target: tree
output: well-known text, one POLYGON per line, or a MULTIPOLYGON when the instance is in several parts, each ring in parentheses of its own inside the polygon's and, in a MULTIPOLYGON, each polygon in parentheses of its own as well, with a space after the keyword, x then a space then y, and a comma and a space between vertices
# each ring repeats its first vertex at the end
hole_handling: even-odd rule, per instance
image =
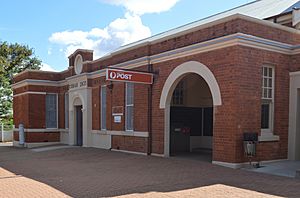
POLYGON ((12 124, 12 91, 11 87, 13 75, 21 72, 27 69, 35 69, 40 70, 41 60, 35 57, 33 49, 25 45, 21 45, 16 43, 14 44, 10 44, 6 42, 0 42, 0 122, 4 122, 6 124, 12 124))

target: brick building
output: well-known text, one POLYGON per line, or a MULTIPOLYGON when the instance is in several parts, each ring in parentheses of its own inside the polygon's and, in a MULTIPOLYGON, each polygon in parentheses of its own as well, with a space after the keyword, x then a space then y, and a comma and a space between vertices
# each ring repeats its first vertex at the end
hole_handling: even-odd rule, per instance
MULTIPOLYGON (((69 67, 63 72, 25 71, 15 76, 13 85, 14 101, 14 125, 24 124, 25 132, 25 146, 29 147, 50 144, 63 143, 88 147, 94 147, 161 156, 168 156, 186 152, 211 151, 213 163, 227 166, 236 167, 247 160, 243 148, 243 132, 255 132, 259 134, 256 159, 261 161, 283 159, 300 160, 299 100, 300 74, 300 51, 299 10, 294 8, 298 6, 298 0, 264 0, 254 2, 219 14, 122 47, 106 56, 93 61, 93 51, 79 49, 69 56, 69 67), (123 71, 138 71, 153 75, 153 84, 148 84, 106 80, 106 72, 108 68, 116 68, 123 71)), ((19 142, 18 127, 14 132, 15 145, 19 142)))

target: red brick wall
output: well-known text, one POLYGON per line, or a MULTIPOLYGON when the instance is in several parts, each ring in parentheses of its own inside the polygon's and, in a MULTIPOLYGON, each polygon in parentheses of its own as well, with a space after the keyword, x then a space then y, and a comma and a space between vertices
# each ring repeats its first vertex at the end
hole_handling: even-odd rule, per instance
MULTIPOLYGON (((280 136, 280 142, 259 143, 257 152, 260 160, 286 158, 287 154, 287 147, 289 92, 289 71, 296 71, 300 69, 299 63, 300 55, 291 56, 245 47, 235 46, 159 63, 153 65, 153 69, 158 75, 153 85, 152 108, 152 152, 162 154, 164 150, 164 110, 159 108, 160 96, 165 81, 174 68, 187 61, 198 61, 207 66, 215 76, 220 87, 222 99, 222 105, 215 108, 213 151, 213 160, 229 162, 241 162, 246 160, 243 153, 242 144, 242 133, 249 131, 260 132, 261 90, 261 68, 263 64, 274 65, 276 74, 275 91, 275 120, 274 133, 280 136)), ((239 32, 277 41, 293 44, 300 44, 300 36, 296 34, 241 19, 237 19, 209 27, 156 43, 149 46, 139 47, 124 53, 115 54, 111 57, 88 63, 84 65, 84 71, 92 72, 109 66, 149 55, 152 55, 186 46, 239 32)), ((107 90, 107 129, 124 131, 125 101, 125 88, 124 83, 113 82, 113 90, 107 90), (124 110, 121 124, 113 123, 112 110, 113 106, 123 106, 124 110)), ((25 95, 14 98, 14 111, 20 113, 15 115, 15 123, 24 122, 25 126, 42 127, 44 117, 42 111, 40 118, 33 112, 43 108, 43 99, 38 96, 31 96, 25 95), (41 123, 33 123, 35 118, 41 123), (30 100, 31 104, 40 103, 36 105, 28 105, 30 100)), ((134 129, 137 131, 148 131, 148 86, 135 84, 134 129)), ((113 136, 112 141, 113 148, 135 151, 145 152, 147 147, 146 138, 113 136), (144 146, 133 146, 142 144, 144 146)), ((107 83, 102 76, 87 83, 92 87, 92 101, 93 129, 100 129, 100 86, 107 83)), ((16 77, 15 82, 25 79, 33 79, 60 80, 75 74, 72 68, 62 73, 26 72, 16 77)), ((52 87, 29 86, 14 90, 15 95, 29 90, 62 93, 64 89, 52 87)), ((63 126, 64 120, 60 111, 60 127, 63 126)), ((61 108, 63 105, 62 94, 59 100, 61 108)), ((76 54, 69 60, 72 66, 76 54)), ((146 66, 135 69, 145 70, 146 66)), ((84 57, 88 61, 92 57, 84 57)))
POLYGON ((13 100, 13 106, 14 124, 16 128, 17 126, 18 128, 19 124, 24 124, 24 127, 28 127, 29 125, 29 95, 20 95, 22 96, 14 97, 13 100))
POLYGON ((100 87, 98 86, 92 88, 92 120, 92 126, 93 130, 100 130, 100 100, 101 102, 100 87))
POLYGON ((139 84, 135 84, 134 87, 134 130, 137 131, 148 131, 148 117, 149 103, 148 96, 150 87, 149 85, 139 84))
POLYGON ((147 138, 139 137, 121 136, 112 136, 112 149, 123 150, 138 152, 145 153, 147 152, 148 143, 147 138))
MULTIPOLYGON (((25 142, 28 143, 34 143, 51 142, 59 142, 60 140, 60 133, 58 132, 25 132, 25 142)), ((15 141, 19 141, 19 132, 14 131, 14 139, 15 141)))
POLYGON ((45 104, 45 97, 47 96, 43 95, 29 94, 29 107, 28 111, 29 117, 29 125, 24 127, 27 128, 31 128, 29 129, 36 128, 40 129, 46 127, 45 118, 46 117, 45 112, 46 107, 45 104))
MULTIPOLYGON (((46 129, 46 117, 45 113, 46 107, 45 101, 46 95, 42 94, 26 94, 14 97, 13 112, 14 110, 14 123, 17 128, 20 123, 23 123, 25 129, 46 129)), ((65 87, 41 86, 33 86, 32 85, 19 88, 14 90, 14 94, 19 94, 30 91, 36 92, 57 93, 58 95, 58 128, 65 128, 65 100, 64 102, 65 93, 68 89, 67 85, 65 87)), ((50 141, 48 142, 59 141, 59 135, 51 133, 43 133, 46 135, 43 137, 42 133, 37 133, 36 137, 33 137, 35 133, 31 133, 33 134, 27 136, 26 142, 38 142, 39 137, 41 142, 50 141)), ((16 138, 18 135, 13 136, 16 138)))
MULTIPOLYGON (((275 67, 275 80, 274 127, 274 134, 280 136, 280 142, 259 142, 257 154, 259 159, 280 159, 287 158, 288 140, 288 129, 289 107, 289 70, 290 56, 286 55, 243 47, 239 47, 238 60, 239 64, 237 65, 240 75, 239 74, 240 85, 238 98, 240 99, 238 111, 240 128, 238 130, 238 135, 236 151, 243 149, 242 148, 242 144, 238 144, 239 139, 242 139, 242 133, 246 131, 252 131, 260 133, 261 96, 261 89, 262 85, 261 78, 262 75, 261 70, 262 65, 269 65, 275 67)), ((243 152, 237 156, 238 159, 242 159, 243 152)))
POLYGON ((162 88, 167 77, 173 69, 182 63, 192 60, 200 62, 208 66, 215 76, 220 87, 222 99, 222 105, 215 108, 214 134, 213 149, 213 159, 217 161, 236 162, 240 162, 245 161, 242 144, 243 133, 251 131, 260 133, 261 92, 261 68, 263 64, 267 64, 274 65, 276 74, 275 91, 275 119, 274 134, 280 136, 280 141, 263 143, 258 144, 258 157, 263 160, 268 159, 281 159, 287 157, 288 121, 289 70, 288 72, 290 57, 285 55, 244 47, 230 47, 230 48, 213 51, 153 65, 155 70, 159 71, 159 78, 154 82, 153 99, 153 116, 152 147, 154 153, 163 153, 164 137, 164 110, 159 109, 159 105, 162 88))
POLYGON ((108 116, 110 117, 111 121, 111 130, 122 131, 126 130, 125 129, 125 83, 119 82, 113 82, 113 86, 112 93, 107 95, 109 95, 110 96, 106 99, 110 101, 110 106, 107 107, 110 108, 110 112, 111 112, 108 116), (120 106, 124 107, 123 110, 123 114, 121 123, 115 123, 112 114, 112 109, 113 107, 117 107, 120 106))
MULTIPOLYGON (((117 52, 111 57, 104 58, 88 63, 84 64, 83 71, 90 72, 102 69, 108 66, 117 64, 143 57, 156 54, 190 45, 236 33, 242 33, 290 44, 300 44, 300 35, 298 34, 289 32, 281 29, 263 25, 261 24, 243 19, 236 19, 198 30, 195 27, 195 31, 177 36, 178 37, 163 40, 157 43, 140 47, 124 52, 117 52)), ((50 75, 44 72, 26 72, 14 78, 14 82, 18 82, 25 79, 30 79, 61 80, 72 75, 75 75, 74 68, 70 69, 61 73, 49 73, 50 75)), ((92 60, 92 53, 79 51, 72 55, 69 60, 69 66, 73 66, 76 55, 80 53, 83 57, 84 61, 92 60)))

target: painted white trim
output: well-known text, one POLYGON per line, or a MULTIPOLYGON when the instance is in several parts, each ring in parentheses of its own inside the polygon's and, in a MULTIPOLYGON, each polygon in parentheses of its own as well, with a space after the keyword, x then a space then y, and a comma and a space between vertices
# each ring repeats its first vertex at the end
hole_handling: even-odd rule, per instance
POLYGON ((149 132, 130 131, 119 131, 103 130, 92 130, 92 133, 96 134, 107 135, 124 136, 142 137, 146 137, 145 138, 149 137, 149 132))
POLYGON ((110 150, 112 151, 119 152, 131 154, 134 154, 146 156, 147 154, 148 153, 137 152, 124 150, 112 149, 110 150))
POLYGON ((68 70, 66 70, 59 72, 51 71, 37 70, 31 69, 27 69, 23 71, 12 76, 14 77, 14 78, 19 76, 25 73, 29 72, 44 73, 55 73, 53 74, 61 73, 66 71, 68 70))
POLYGON ((104 135, 108 135, 106 130, 92 130, 91 132, 94 134, 104 135))
POLYGON ((127 51, 140 47, 157 43, 180 36, 206 28, 223 23, 236 19, 241 19, 255 23, 286 31, 291 33, 300 34, 298 30, 281 25, 268 21, 259 19, 244 15, 240 14, 234 14, 223 18, 211 21, 205 22, 204 21, 206 20, 201 20, 176 28, 148 38, 120 47, 120 48, 108 55, 94 61, 103 60, 104 60, 111 57, 111 56, 126 52, 127 51))
POLYGON ((45 146, 55 145, 62 144, 59 142, 44 142, 30 143, 26 143, 25 141, 24 146, 20 145, 19 142, 20 141, 13 141, 13 146, 18 147, 33 148, 45 146))
POLYGON ((219 86, 213 74, 209 69, 209 68, 202 64, 198 62, 194 61, 190 61, 182 64, 176 67, 169 75, 164 85, 161 93, 160 102, 160 108, 165 110, 164 113, 164 156, 168 157, 170 153, 170 106, 173 92, 178 83, 183 78, 187 75, 193 73, 197 74, 203 78, 206 82, 209 88, 211 93, 214 106, 218 106, 222 105, 221 94, 219 86))
POLYGON ((288 159, 291 160, 300 160, 300 133, 299 129, 300 125, 299 121, 300 113, 300 71, 296 72, 294 72, 290 73, 290 77, 289 104, 289 119, 288 140, 288 159))
MULTIPOLYGON (((235 169, 239 169, 244 167, 250 164, 248 163, 250 162, 234 163, 225 162, 217 161, 212 161, 212 165, 213 164, 229 168, 235 169)), ((284 161, 288 160, 286 159, 277 159, 279 160, 274 160, 258 161, 260 162, 256 161, 252 161, 252 164, 258 163, 261 164, 265 164, 284 161)))
MULTIPOLYGON (((69 130, 67 129, 48 129, 42 128, 44 129, 40 128, 42 129, 34 129, 26 128, 25 127, 24 132, 31 133, 49 133, 64 132, 69 132, 69 130)), ((13 131, 19 131, 19 129, 18 128, 14 128, 13 131)))
POLYGON ((11 87, 14 89, 20 88, 21 87, 30 85, 43 86, 52 86, 59 87, 68 85, 66 80, 59 81, 43 80, 30 79, 27 79, 23 80, 12 85, 11 87))
POLYGON ((64 95, 64 123, 65 129, 67 129, 68 131, 69 127, 69 92, 65 92, 64 95))
MULTIPOLYGON (((270 105, 269 114, 269 128, 263 129, 261 127, 261 136, 263 136, 262 140, 267 141, 269 140, 267 139, 273 139, 277 137, 271 137, 274 133, 274 125, 275 107, 275 93, 276 89, 275 84, 276 80, 275 67, 271 65, 265 64, 262 67, 263 72, 265 68, 270 69, 272 69, 272 78, 271 76, 272 84, 272 98, 264 98, 263 94, 262 92, 261 102, 263 104, 268 104, 270 105), (269 101, 267 102, 264 101, 269 101)), ((266 76, 262 73, 262 77, 261 75, 262 80, 264 80, 266 76)), ((262 85, 262 91, 267 87, 262 85)), ((271 77, 267 76, 267 80, 268 79, 271 77)), ((279 141, 279 136, 278 139, 279 141)))
POLYGON ((111 135, 122 136, 127 136, 142 137, 149 137, 149 132, 145 132, 129 131, 107 131, 107 134, 111 135))
POLYGON ((158 157, 165 157, 163 154, 151 153, 151 156, 158 157))
MULTIPOLYGON (((59 115, 59 109, 58 105, 59 105, 58 101, 59 97, 58 99, 58 93, 47 92, 46 95, 47 98, 47 95, 56 95, 56 128, 45 128, 48 130, 54 130, 58 129, 59 115)), ((45 120, 46 126, 47 124, 47 117, 45 114, 45 120)), ((47 107, 47 105, 45 102, 45 108, 47 107)), ((46 109, 45 109, 45 113, 47 112, 47 109, 46 109)), ((46 99, 45 100, 46 102, 46 99)))
POLYGON ((266 142, 279 141, 280 139, 280 137, 276 135, 273 135, 273 133, 268 134, 270 135, 265 135, 268 133, 264 133, 260 136, 258 136, 258 141, 261 142, 266 142))
POLYGON ((83 59, 81 55, 82 54, 77 54, 75 58, 74 65, 74 70, 77 76, 78 75, 82 73, 83 65, 83 59))
MULTIPOLYGON (((244 46, 259 49, 280 53, 285 54, 291 55, 300 53, 300 46, 297 46, 275 41, 241 33, 237 33, 235 34, 229 35, 211 40, 184 47, 178 49, 172 50, 151 56, 147 56, 140 58, 128 61, 115 65, 110 65, 110 67, 132 69, 152 63, 152 64, 166 61, 195 54, 202 53, 218 49, 234 46, 244 46)), ((82 73, 78 75, 68 77, 65 80, 59 81, 42 80, 28 79, 18 82, 12 85, 12 88, 15 89, 28 85, 49 86, 55 86, 59 87, 69 85, 68 81, 72 79, 77 79, 84 76, 87 79, 93 79, 105 76, 106 67, 105 69, 99 70, 89 73, 82 73)))
POLYGON ((212 165, 213 164, 229 168, 236 169, 242 168, 242 167, 244 163, 232 163, 217 161, 212 161, 212 165))
POLYGON ((46 92, 41 92, 28 91, 26 92, 25 92, 18 94, 12 96, 15 97, 21 96, 27 94, 41 95, 46 95, 46 92))
POLYGON ((212 96, 214 106, 218 106, 222 105, 221 94, 219 86, 216 79, 210 69, 203 64, 195 61, 190 61, 182 64, 176 67, 169 75, 164 85, 161 93, 160 102, 160 108, 163 109, 165 108, 167 103, 170 99, 175 88, 177 84, 185 75, 193 73, 197 74, 203 78, 208 85, 210 89, 212 96))
POLYGON ((131 119, 132 119, 132 123, 133 123, 132 129, 128 129, 127 123, 128 119, 127 113, 128 111, 127 107, 131 107, 133 108, 133 112, 134 114, 134 83, 130 82, 126 82, 125 85, 125 127, 126 133, 133 132, 134 130, 134 115, 133 113, 131 119), (132 89, 132 104, 127 104, 128 91, 128 87, 130 84, 133 88, 132 89))
POLYGON ((297 72, 291 72, 289 73, 290 77, 297 76, 299 76, 300 75, 300 71, 295 71, 297 72))

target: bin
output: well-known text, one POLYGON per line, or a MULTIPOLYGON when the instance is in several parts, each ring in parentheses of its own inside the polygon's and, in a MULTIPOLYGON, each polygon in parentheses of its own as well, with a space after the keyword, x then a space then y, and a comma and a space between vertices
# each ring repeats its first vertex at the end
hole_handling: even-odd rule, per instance
POLYGON ((249 156, 247 157, 252 157, 256 155, 256 145, 258 141, 258 133, 251 132, 247 132, 243 134, 243 139, 244 149, 245 155, 249 156))

